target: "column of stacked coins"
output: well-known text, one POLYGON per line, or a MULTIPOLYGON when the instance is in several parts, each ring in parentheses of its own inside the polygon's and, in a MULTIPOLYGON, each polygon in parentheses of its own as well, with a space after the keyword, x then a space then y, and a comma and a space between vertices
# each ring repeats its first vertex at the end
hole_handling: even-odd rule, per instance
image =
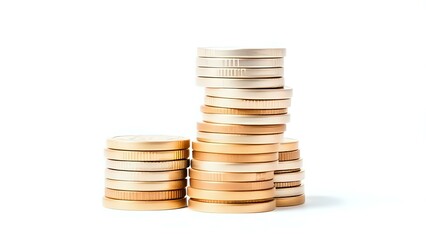
POLYGON ((107 140, 106 159, 106 173, 104 206, 108 208, 126 210, 152 210, 173 209, 187 206, 186 196, 187 174, 190 140, 182 137, 168 136, 138 136, 120 136, 111 138, 107 140))
POLYGON ((278 207, 282 207, 299 205, 305 202, 304 188, 301 181, 303 180, 304 176, 304 171, 301 170, 302 164, 302 160, 300 157, 300 151, 298 148, 298 141, 294 139, 287 138, 280 144, 279 155, 279 161, 277 170, 275 171, 274 182, 276 189, 276 202, 278 207))
POLYGON ((190 171, 190 185, 188 189, 189 207, 194 210, 208 212, 259 212, 270 211, 276 208, 274 181, 274 172, 277 168, 279 144, 282 140, 286 124, 290 120, 286 110, 290 105, 292 90, 284 87, 283 74, 283 58, 285 54, 285 49, 223 49, 202 48, 198 50, 197 69, 197 84, 206 87, 204 104, 201 108, 203 121, 197 125, 197 141, 193 143, 193 158, 190 171))

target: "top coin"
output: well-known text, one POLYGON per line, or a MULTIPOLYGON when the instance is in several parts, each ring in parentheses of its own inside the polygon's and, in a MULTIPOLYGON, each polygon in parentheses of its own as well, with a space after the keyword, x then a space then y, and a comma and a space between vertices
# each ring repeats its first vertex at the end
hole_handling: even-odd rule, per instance
POLYGON ((163 150, 170 150, 185 149, 189 148, 190 144, 190 139, 178 136, 154 135, 127 135, 125 136, 119 136, 113 137, 107 140, 107 148, 113 149, 124 150, 154 151, 163 150))
POLYGON ((282 152, 293 151, 298 150, 298 140, 296 139, 288 138, 284 138, 284 140, 279 144, 279 148, 278 152, 282 152))
POLYGON ((261 48, 255 49, 257 48, 249 49, 227 48, 198 48, 198 57, 217 58, 225 57, 246 58, 281 58, 285 56, 285 48, 261 48))

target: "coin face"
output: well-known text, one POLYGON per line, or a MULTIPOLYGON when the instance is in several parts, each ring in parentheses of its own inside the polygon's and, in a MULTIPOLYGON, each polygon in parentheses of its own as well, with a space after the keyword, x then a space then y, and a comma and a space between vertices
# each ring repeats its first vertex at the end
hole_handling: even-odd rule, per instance
POLYGON ((111 149, 126 150, 136 150, 149 151, 164 150, 168 150, 185 149, 189 147, 189 140, 190 139, 178 136, 156 135, 127 135, 125 136, 119 136, 111 138, 107 140, 107 147, 111 149))
POLYGON ((118 136, 111 138, 116 141, 129 142, 167 142, 174 141, 185 140, 187 139, 179 136, 155 135, 126 135, 124 136, 118 136))

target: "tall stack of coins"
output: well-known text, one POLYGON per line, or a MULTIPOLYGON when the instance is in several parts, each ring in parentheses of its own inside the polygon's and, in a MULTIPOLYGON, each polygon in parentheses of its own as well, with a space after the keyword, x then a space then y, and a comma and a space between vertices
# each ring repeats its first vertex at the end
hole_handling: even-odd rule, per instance
POLYGON ((298 148, 298 141, 294 139, 286 138, 284 140, 281 144, 280 142, 279 157, 279 161, 277 170, 275 171, 274 182, 276 189, 276 202, 278 207, 282 207, 299 205, 305 202, 304 188, 301 181, 303 180, 304 176, 304 171, 301 170, 302 164, 302 160, 300 157, 300 151, 298 148))
POLYGON ((107 148, 105 151, 106 159, 106 173, 104 206, 108 208, 124 210, 157 210, 181 208, 187 206, 186 197, 186 180, 187 172, 190 142, 187 138, 172 136, 149 136, 133 135, 131 136, 120 136, 111 138, 107 140, 107 148))
POLYGON ((279 144, 282 140, 286 124, 290 120, 287 112, 292 94, 292 89, 284 88, 283 73, 283 58, 285 54, 285 49, 225 49, 199 48, 198 53, 197 66, 197 84, 205 87, 205 102, 201 109, 204 121, 198 124, 197 142, 193 142, 193 154, 192 167, 190 171, 190 185, 188 189, 189 207, 195 210, 209 212, 259 212, 270 211, 276 208, 274 183, 273 182, 274 172, 277 168, 279 144))

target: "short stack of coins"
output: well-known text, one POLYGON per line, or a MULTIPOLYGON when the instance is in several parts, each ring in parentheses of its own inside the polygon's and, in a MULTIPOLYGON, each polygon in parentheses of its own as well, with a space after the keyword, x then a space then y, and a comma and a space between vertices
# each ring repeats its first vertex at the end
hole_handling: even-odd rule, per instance
POLYGON ((274 210, 276 206, 273 178, 274 172, 277 168, 279 144, 282 140, 286 124, 290 120, 286 110, 290 105, 292 90, 284 87, 283 74, 283 59, 286 49, 227 49, 199 48, 197 63, 197 84, 206 88, 204 104, 201 108, 203 121, 197 124, 197 141, 193 143, 193 158, 190 171, 190 185, 188 189, 189 203, 190 208, 197 211, 230 213, 235 212, 262 212, 274 210))
POLYGON ((294 139, 286 138, 280 143, 279 156, 279 161, 277 170, 275 171, 274 182, 276 189, 276 199, 277 207, 283 207, 300 205, 305 202, 304 187, 302 184, 302 180, 304 179, 304 171, 300 168, 302 168, 302 159, 300 156, 300 151, 298 145, 298 141, 294 139))
POLYGON ((190 141, 186 138, 173 136, 149 135, 131 135, 114 137, 107 140, 107 148, 105 152, 106 157, 105 188, 104 206, 108 208, 124 210, 160 210, 181 208, 187 205, 186 197, 187 173, 190 141))

